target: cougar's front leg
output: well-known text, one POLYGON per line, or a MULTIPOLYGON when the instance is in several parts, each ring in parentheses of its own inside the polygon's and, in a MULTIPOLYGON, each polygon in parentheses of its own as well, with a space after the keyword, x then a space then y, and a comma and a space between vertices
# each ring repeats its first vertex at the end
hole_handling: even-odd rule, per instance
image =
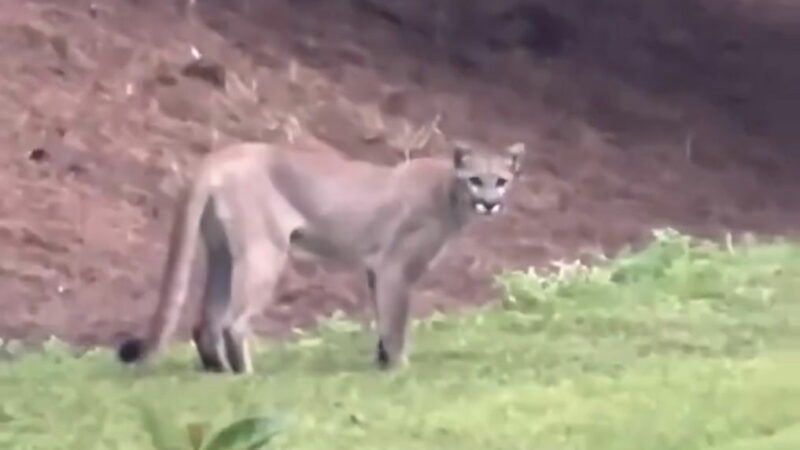
POLYGON ((402 270, 385 269, 374 272, 374 276, 370 277, 372 282, 370 292, 372 293, 376 310, 376 317, 378 337, 376 356, 376 364, 383 369, 389 369, 406 363, 406 337, 409 312, 409 282, 404 275, 402 270))

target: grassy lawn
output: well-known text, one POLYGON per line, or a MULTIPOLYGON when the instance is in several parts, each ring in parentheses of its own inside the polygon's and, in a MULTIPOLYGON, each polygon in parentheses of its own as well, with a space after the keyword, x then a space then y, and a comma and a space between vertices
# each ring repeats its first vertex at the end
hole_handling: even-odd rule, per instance
POLYGON ((293 342, 259 343, 256 376, 239 378, 197 373, 190 348, 178 345, 146 371, 118 366, 106 349, 76 357, 56 341, 41 352, 20 353, 0 362, 0 449, 154 449, 152 418, 170 433, 185 433, 186 423, 208 421, 215 427, 260 411, 284 418, 284 428, 266 448, 297 449, 393 449, 692 450, 799 450, 800 440, 800 246, 779 243, 726 246, 694 241, 671 232, 659 232, 648 249, 622 256, 601 267, 564 269, 560 274, 511 273, 499 278, 505 302, 456 317, 433 317, 415 325, 410 367, 397 373, 382 373, 372 368, 372 334, 349 322, 334 320, 293 342))

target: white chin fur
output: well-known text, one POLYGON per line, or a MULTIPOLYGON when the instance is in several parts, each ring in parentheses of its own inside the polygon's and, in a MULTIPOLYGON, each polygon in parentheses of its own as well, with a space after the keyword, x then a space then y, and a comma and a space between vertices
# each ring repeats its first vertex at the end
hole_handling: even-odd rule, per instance
POLYGON ((485 204, 478 202, 480 203, 475 203, 474 207, 476 211, 480 214, 487 215, 492 215, 497 213, 501 210, 501 206, 499 203, 494 205, 490 208, 487 208, 485 204))

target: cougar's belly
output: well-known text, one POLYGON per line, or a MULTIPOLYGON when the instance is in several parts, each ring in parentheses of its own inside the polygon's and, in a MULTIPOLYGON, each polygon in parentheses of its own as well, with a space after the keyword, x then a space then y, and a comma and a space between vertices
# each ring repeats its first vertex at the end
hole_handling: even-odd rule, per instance
POLYGON ((364 249, 363 242, 358 244, 345 236, 325 235, 308 228, 298 228, 291 233, 290 238, 290 242, 293 249, 312 254, 322 258, 336 260, 344 263, 353 264, 358 264, 362 262, 364 255, 364 249))

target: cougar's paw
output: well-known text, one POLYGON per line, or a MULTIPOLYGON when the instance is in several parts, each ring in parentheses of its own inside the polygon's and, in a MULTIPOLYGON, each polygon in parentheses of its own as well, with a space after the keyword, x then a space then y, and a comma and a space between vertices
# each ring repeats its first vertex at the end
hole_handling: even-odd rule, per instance
POLYGON ((390 355, 381 339, 377 344, 376 362, 379 368, 383 370, 388 370, 402 368, 408 366, 408 360, 405 354, 390 356, 390 355))
POLYGON ((377 345, 376 360, 377 365, 382 369, 387 369, 390 365, 390 358, 388 353, 386 350, 382 340, 379 340, 377 345))

